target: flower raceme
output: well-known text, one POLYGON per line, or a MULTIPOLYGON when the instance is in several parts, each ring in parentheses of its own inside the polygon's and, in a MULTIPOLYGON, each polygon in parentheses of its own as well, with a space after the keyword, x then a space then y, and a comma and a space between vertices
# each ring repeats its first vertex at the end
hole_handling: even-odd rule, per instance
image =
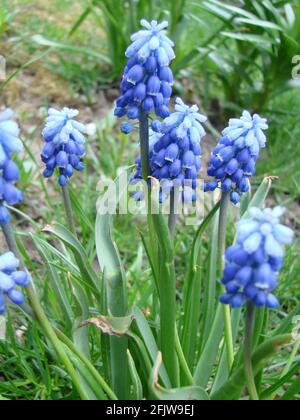
POLYGON ((0 224, 6 224, 10 219, 10 215, 4 204, 13 205, 22 203, 22 193, 13 185, 19 178, 19 171, 17 165, 12 160, 12 153, 18 153, 22 150, 23 146, 19 136, 20 131, 18 125, 13 119, 14 115, 12 110, 9 108, 0 113, 0 224))
MULTIPOLYGON (((168 25, 166 21, 159 23, 154 20, 150 23, 143 19, 140 23, 145 29, 139 31, 132 36, 132 43, 128 48, 126 52, 128 59, 120 87, 122 95, 118 98, 115 113, 116 117, 122 117, 126 116, 132 120, 138 119, 140 114, 140 108, 149 114, 155 112, 158 117, 163 118, 169 116, 169 104, 172 93, 173 75, 170 66, 171 61, 176 57, 173 49, 174 43, 166 36, 165 31, 168 25)), ((130 122, 121 127, 122 131, 127 134, 132 131, 133 126, 130 122)))
POLYGON ((19 260, 15 258, 14 253, 8 252, 0 256, 0 314, 4 313, 6 309, 5 304, 5 300, 6 296, 13 304, 20 305, 24 302, 24 296, 18 287, 27 287, 30 281, 29 276, 26 272, 17 270, 19 266, 19 260))
POLYGON ((205 187, 205 191, 213 191, 219 187, 225 192, 230 192, 231 196, 231 200, 235 205, 240 202, 242 194, 248 191, 250 187, 249 180, 256 172, 256 163, 259 157, 260 149, 265 147, 267 138, 264 132, 268 128, 267 121, 256 114, 252 117, 249 112, 245 111, 240 119, 231 119, 228 126, 223 132, 223 136, 216 148, 213 151, 208 170, 208 175, 216 179, 207 183, 205 187))
POLYGON ((66 185, 69 178, 73 176, 74 170, 81 171, 85 168, 82 159, 85 154, 85 138, 83 134, 86 132, 85 126, 73 119, 80 113, 76 110, 64 108, 60 111, 53 109, 49 109, 45 127, 42 133, 45 143, 42 151, 41 158, 45 164, 46 168, 43 173, 44 177, 48 178, 52 176, 56 167, 60 170, 59 184, 62 186, 66 185))
MULTIPOLYGON (((184 104, 180 97, 176 101, 175 112, 161 122, 154 120, 152 124, 153 133, 151 137, 150 148, 150 164, 151 176, 161 182, 160 201, 163 202, 169 194, 172 188, 180 188, 187 185, 191 188, 183 189, 183 201, 190 202, 196 200, 197 177, 201 167, 201 140, 206 134, 202 124, 208 119, 197 111, 200 109, 195 105, 191 107, 184 104)), ((132 181, 135 182, 141 179, 141 162, 139 157, 137 161, 138 169, 132 181)))
POLYGON ((226 289, 226 293, 221 296, 221 302, 236 307, 240 307, 247 301, 251 301, 258 307, 266 306, 270 308, 275 308, 279 306, 279 302, 273 293, 277 285, 279 273, 283 265, 284 253, 284 246, 290 244, 293 239, 293 231, 279 222, 285 210, 281 207, 275 207, 277 208, 261 210, 257 208, 251 208, 249 211, 249 218, 240 221, 237 226, 238 231, 237 244, 229 248, 226 253, 226 264, 222 281, 226 289))

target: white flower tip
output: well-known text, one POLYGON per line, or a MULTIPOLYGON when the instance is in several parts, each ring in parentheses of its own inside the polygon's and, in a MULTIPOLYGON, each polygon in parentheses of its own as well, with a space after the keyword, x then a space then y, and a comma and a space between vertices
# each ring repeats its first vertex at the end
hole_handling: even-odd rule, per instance
POLYGON ((85 126, 85 134, 87 134, 89 136, 94 136, 96 134, 97 128, 96 124, 94 123, 90 123, 85 126))

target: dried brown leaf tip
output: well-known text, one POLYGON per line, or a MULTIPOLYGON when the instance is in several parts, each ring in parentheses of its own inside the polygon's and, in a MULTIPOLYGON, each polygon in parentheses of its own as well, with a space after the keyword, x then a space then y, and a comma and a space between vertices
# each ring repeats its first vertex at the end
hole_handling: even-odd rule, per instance
POLYGON ((129 330, 131 326, 133 320, 133 316, 121 317, 123 318, 100 316, 95 317, 91 318, 81 324, 80 327, 83 327, 89 325, 94 325, 104 333, 113 336, 121 337, 125 335, 129 330))

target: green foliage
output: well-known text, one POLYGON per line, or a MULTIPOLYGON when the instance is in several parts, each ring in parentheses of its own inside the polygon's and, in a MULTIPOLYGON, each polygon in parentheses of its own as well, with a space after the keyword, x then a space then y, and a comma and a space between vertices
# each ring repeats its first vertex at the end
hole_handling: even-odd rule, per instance
POLYGON ((204 61, 201 70, 207 68, 206 72, 221 81, 224 93, 224 107, 231 112, 240 108, 249 108, 255 111, 263 112, 269 101, 287 90, 300 85, 292 79, 292 58, 299 54, 300 44, 300 21, 299 6, 297 2, 285 1, 272 2, 268 0, 262 2, 252 1, 243 1, 241 7, 216 0, 209 0, 198 3, 199 8, 213 15, 219 22, 219 27, 215 37, 206 47, 204 53, 204 61))

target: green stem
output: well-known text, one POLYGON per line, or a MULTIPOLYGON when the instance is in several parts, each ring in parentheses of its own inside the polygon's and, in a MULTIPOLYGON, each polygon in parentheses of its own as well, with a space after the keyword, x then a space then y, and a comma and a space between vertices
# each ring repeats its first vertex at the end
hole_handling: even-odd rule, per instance
POLYGON ((169 229, 172 237, 174 237, 176 229, 176 223, 175 204, 175 191, 173 187, 170 194, 170 212, 168 222, 169 229))
POLYGON ((150 174, 149 157, 149 124, 148 115, 145 111, 141 110, 140 123, 140 140, 141 158, 142 172, 142 176, 144 181, 148 182, 148 178, 150 174))
POLYGON ((72 207, 67 185, 63 185, 65 186, 62 186, 62 192, 64 205, 66 214, 67 222, 69 229, 74 235, 76 238, 77 236, 74 217, 72 207))
POLYGON ((248 385, 248 389, 250 396, 253 401, 258 401, 259 399, 255 383, 255 380, 252 363, 252 352, 253 336, 255 321, 255 307, 253 303, 250 303, 247 305, 246 318, 245 344, 244 355, 245 373, 248 385))
POLYGON ((51 342, 57 353, 61 361, 64 365, 74 384, 82 400, 89 400, 89 398, 81 384, 78 376, 73 366, 63 348, 60 341, 57 337, 41 306, 39 301, 31 284, 28 287, 28 293, 33 309, 40 324, 45 334, 51 342))
MULTIPOLYGON (((116 396, 100 374, 89 360, 78 350, 74 344, 62 331, 55 327, 54 326, 54 331, 61 342, 66 345, 73 354, 79 358, 94 379, 99 384, 101 388, 107 395, 111 400, 117 400, 116 396)), ((37 321, 37 318, 31 307, 25 304, 22 308, 27 315, 34 321, 37 321)))
POLYGON ((87 369, 103 390, 111 400, 118 400, 117 396, 114 393, 99 373, 88 359, 79 351, 77 349, 73 342, 58 329, 54 328, 57 335, 61 342, 63 342, 71 351, 75 355, 80 359, 87 369))
POLYGON ((188 365, 183 352, 178 333, 177 328, 176 328, 175 332, 176 346, 176 350, 179 362, 180 365, 183 373, 186 379, 188 384, 192 386, 195 385, 195 382, 188 365))
MULTIPOLYGON (((230 200, 230 193, 224 193, 223 191, 222 196, 220 209, 219 228, 218 240, 219 260, 219 272, 220 278, 224 270, 224 259, 226 247, 226 235, 227 223, 228 211, 230 200)), ((232 329, 231 314, 230 307, 227 305, 223 305, 224 328, 225 332, 225 337, 227 356, 227 360, 229 372, 231 371, 234 361, 233 335, 232 329)))
MULTIPOLYGON (((175 345, 176 341, 175 337, 176 323, 176 284, 174 260, 174 251, 169 229, 162 214, 152 214, 151 190, 149 187, 147 192, 148 200, 148 225, 150 233, 153 225, 155 230, 156 235, 159 246, 159 260, 157 270, 159 274, 158 278, 160 301, 160 325, 161 347, 163 358, 171 383, 173 387, 178 387, 179 383, 179 369, 175 345)), ((148 114, 141 110, 140 123, 140 143, 141 151, 142 173, 143 179, 147 182, 150 174, 149 161, 149 125, 148 114)))
MULTIPOLYGON (((32 285, 31 283, 27 288, 28 295, 30 299, 32 307, 37 318, 44 332, 47 337, 51 342, 57 353, 61 361, 64 365, 74 384, 82 400, 89 400, 88 396, 84 390, 81 384, 78 376, 73 366, 63 348, 42 308, 32 285)), ((9 222, 4 225, 1 225, 7 244, 11 252, 13 252, 18 259, 22 262, 22 257, 19 252, 11 227, 9 222)))

